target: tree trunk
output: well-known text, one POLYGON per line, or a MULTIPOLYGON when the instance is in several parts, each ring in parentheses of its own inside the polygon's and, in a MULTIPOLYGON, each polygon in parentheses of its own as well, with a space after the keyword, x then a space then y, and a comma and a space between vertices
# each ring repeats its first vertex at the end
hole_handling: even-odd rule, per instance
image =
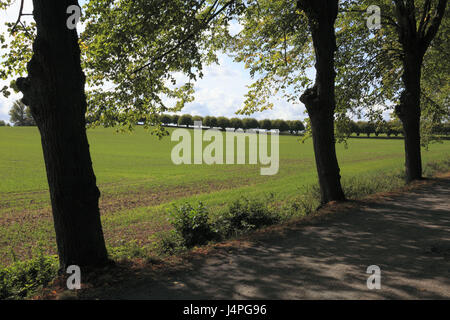
POLYGON ((404 89, 401 95, 400 102, 396 107, 396 114, 402 122, 405 137, 404 141, 405 147, 405 158, 406 180, 408 183, 414 180, 422 179, 421 141, 420 132, 420 118, 421 114, 420 101, 420 84, 422 59, 419 55, 412 53, 406 53, 403 63, 404 71, 403 75, 404 89))
POLYGON ((321 203, 324 204, 331 201, 336 201, 345 200, 345 196, 343 192, 340 180, 340 171, 337 159, 335 146, 334 125, 335 97, 335 79, 336 75, 334 65, 334 56, 337 49, 336 42, 334 25, 338 11, 338 1, 318 0, 304 0, 298 2, 300 8, 305 11, 308 18, 314 46, 316 59, 316 78, 314 87, 307 89, 300 99, 305 105, 311 120, 312 132, 316 163, 321 193, 321 203))
POLYGON ((437 32, 444 16, 447 3, 447 0, 440 0, 435 3, 433 8, 431 1, 425 1, 422 8, 416 7, 414 1, 408 1, 394 0, 397 23, 396 29, 398 33, 399 41, 402 47, 402 55, 403 71, 402 80, 404 84, 404 90, 401 94, 399 103, 395 109, 396 113, 402 122, 405 139, 405 153, 406 181, 409 182, 422 178, 421 144, 420 141, 420 125, 421 109, 420 105, 421 89, 420 83, 421 79, 421 69, 424 56, 437 32), (417 10, 422 10, 421 19, 416 21, 416 16, 417 10))
POLYGON ((93 171, 86 131, 85 111, 87 106, 84 89, 85 77, 81 69, 80 52, 76 30, 69 30, 66 25, 68 5, 78 5, 77 0, 33 0, 34 8, 33 13, 37 28, 37 36, 33 45, 33 56, 28 65, 28 78, 18 78, 17 85, 24 96, 22 101, 30 107, 40 132, 53 212, 54 223, 61 270, 70 265, 95 267, 106 264, 108 260, 102 229, 98 204, 100 193, 96 185, 96 178, 93 171))

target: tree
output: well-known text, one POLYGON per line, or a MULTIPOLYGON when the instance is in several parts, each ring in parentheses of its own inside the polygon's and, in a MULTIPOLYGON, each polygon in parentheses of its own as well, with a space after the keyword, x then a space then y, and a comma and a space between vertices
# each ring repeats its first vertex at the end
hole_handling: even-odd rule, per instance
POLYGON ((363 122, 359 122, 360 132, 366 134, 368 138, 371 134, 375 133, 375 126, 374 124, 370 122, 362 121, 363 122))
MULTIPOLYGON (((220 13, 233 10, 234 1, 209 3, 205 1, 189 0, 160 1, 134 0, 117 1, 107 0, 87 2, 87 9, 84 15, 86 29, 80 40, 86 79, 80 64, 80 51, 76 31, 67 29, 67 8, 71 5, 77 5, 77 1, 33 0, 36 24, 27 25, 22 23, 9 24, 9 32, 15 37, 10 45, 2 45, 9 49, 0 73, 1 78, 6 79, 17 74, 22 75, 27 72, 26 63, 33 56, 28 66, 29 76, 11 84, 11 88, 20 90, 24 95, 23 101, 30 106, 41 133, 51 195, 61 267, 74 262, 80 266, 104 264, 107 258, 99 216, 98 203, 99 191, 95 183, 85 130, 85 116, 92 120, 94 125, 121 126, 130 129, 142 119, 145 126, 157 124, 155 132, 161 136, 163 131, 156 115, 168 110, 176 112, 192 99, 193 88, 190 81, 201 74, 201 65, 208 58, 201 53, 198 46, 201 35, 220 13), (189 81, 184 85, 177 85, 173 74, 178 71, 188 75, 189 81), (174 108, 165 107, 162 96, 176 99, 174 108), (87 109, 84 91, 85 78, 92 89, 87 95, 89 103, 87 109), (74 149, 70 154, 69 147, 74 149)), ((4 9, 14 1, 1 0, 0 9, 4 9)), ((10 94, 8 87, 0 89, 5 96, 10 94)), ((6 42, 2 34, 0 43, 6 42)))
POLYGON ((226 130, 226 128, 230 127, 230 120, 228 118, 224 117, 218 117, 217 120, 217 126, 221 128, 223 129, 221 130, 226 130))
POLYGON ((381 29, 369 31, 363 24, 352 23, 352 19, 366 10, 369 5, 374 4, 369 0, 347 1, 348 6, 347 11, 355 13, 349 16, 343 28, 348 33, 346 47, 353 48, 353 56, 348 55, 342 58, 340 77, 346 87, 356 95, 346 102, 364 105, 369 109, 392 100, 397 117, 401 120, 405 137, 405 160, 406 182, 422 178, 421 141, 421 129, 425 129, 421 122, 421 118, 436 123, 445 116, 445 97, 449 94, 435 93, 431 87, 442 87, 436 91, 444 90, 449 87, 443 84, 448 77, 449 63, 445 48, 449 48, 448 41, 443 39, 448 39, 449 23, 444 21, 444 29, 448 32, 439 34, 439 29, 445 15, 447 0, 385 0, 377 2, 382 14, 381 29), (348 82, 343 78, 354 79, 348 82), (435 37, 439 40, 434 44, 435 37), (433 50, 439 48, 445 50, 433 50))
POLYGON ((298 133, 305 130, 305 127, 303 123, 299 120, 294 120, 290 122, 289 126, 291 131, 298 133))
POLYGON ((262 129, 267 130, 271 130, 272 128, 272 121, 268 119, 264 119, 259 122, 259 127, 262 129))
POLYGON ((172 123, 172 118, 171 116, 166 114, 162 114, 159 119, 160 120, 162 124, 168 124, 172 123))
MULTIPOLYGON (((85 55, 84 60, 88 83, 92 89, 88 93, 89 113, 99 113, 101 121, 97 124, 116 126, 132 127, 134 123, 131 119, 146 119, 144 125, 152 124, 152 115, 164 112, 179 112, 185 104, 193 100, 193 82, 202 76, 203 64, 210 62, 210 57, 202 48, 203 34, 209 30, 211 24, 221 16, 226 16, 235 9, 235 0, 223 1, 174 0, 169 1, 127 0, 119 1, 103 0, 87 2, 85 16, 86 28, 81 37, 85 55), (180 82, 176 77, 177 71, 186 76, 186 81, 180 82), (105 84, 112 89, 105 91, 105 84), (112 115, 118 115, 117 121, 112 115)), ((159 135, 164 129, 157 126, 153 132, 159 135)))
POLYGON ((188 114, 185 114, 181 116, 178 121, 178 125, 183 125, 187 127, 188 127, 194 124, 192 116, 188 114))
POLYGON ((253 118, 244 118, 243 121, 244 129, 257 129, 259 126, 259 124, 257 120, 253 118))
POLYGON ((438 30, 446 8, 447 0, 439 0, 434 9, 432 7, 432 0, 427 0, 423 1, 423 11, 419 13, 413 0, 404 1, 394 0, 397 23, 397 32, 403 55, 402 57, 403 71, 402 78, 404 87, 399 100, 400 100, 395 109, 396 113, 402 122, 405 136, 405 154, 406 178, 407 182, 422 178, 422 168, 420 134, 420 122, 421 112, 420 108, 421 94, 421 71, 424 57, 430 45, 438 30), (419 20, 415 17, 419 15, 422 17, 419 20))
POLYGON ((239 118, 234 118, 230 119, 230 126, 236 130, 239 129, 243 128, 244 125, 243 124, 242 120, 239 118))
POLYGON ((334 65, 335 57, 335 53, 337 49, 336 42, 335 29, 334 25, 337 17, 339 1, 335 0, 331 1, 321 0, 297 0, 298 7, 306 14, 308 21, 314 48, 316 64, 316 77, 314 86, 306 90, 299 99, 304 103, 310 118, 317 169, 321 194, 321 202, 324 203, 335 200, 345 200, 340 180, 340 171, 336 156, 334 132, 334 111, 336 106, 335 95, 335 80, 336 74, 334 65))
POLYGON ((35 126, 36 124, 31 114, 30 108, 25 105, 22 101, 18 100, 19 101, 15 101, 9 113, 10 117, 10 121, 15 125, 13 126, 35 126))
POLYGON ((40 132, 49 185, 60 265, 64 270, 68 265, 89 266, 100 266, 109 263, 102 230, 98 201, 100 194, 92 166, 87 137, 85 115, 87 107, 84 89, 85 79, 81 66, 77 32, 66 27, 67 7, 79 4, 74 0, 33 0, 34 9, 33 13, 36 24, 37 34, 34 40, 32 60, 28 63, 28 77, 16 79, 17 88, 23 93, 23 103, 29 106, 40 132))
POLYGON ((340 173, 335 150, 334 124, 335 98, 335 84, 334 55, 336 48, 334 25, 338 11, 338 1, 296 1, 274 0, 248 0, 247 8, 238 19, 244 30, 233 36, 226 32, 215 44, 228 51, 239 62, 244 62, 255 82, 250 85, 241 114, 249 115, 257 111, 264 111, 273 107, 272 97, 278 93, 282 93, 289 103, 299 104, 299 100, 305 104, 310 117, 319 183, 321 191, 321 202, 326 203, 333 200, 345 200, 340 181, 340 173), (306 90, 311 83, 305 71, 316 63, 316 85, 306 90))
POLYGON ((196 122, 203 122, 203 117, 198 115, 194 116, 193 117, 193 121, 196 122))
POLYGON ((286 121, 281 119, 282 120, 277 120, 279 121, 278 126, 278 130, 279 128, 280 132, 284 132, 289 131, 290 128, 287 122, 286 121))
POLYGON ((217 125, 217 118, 210 116, 206 116, 204 119, 204 125, 209 127, 212 128, 216 127, 217 125))
POLYGON ((360 132, 358 124, 354 121, 351 121, 350 124, 350 129, 351 133, 355 133, 358 137, 360 134, 360 132))
POLYGON ((0 127, 5 126, 6 126, 6 125, 5 121, 1 120, 0 121, 0 127))
POLYGON ((177 127, 178 125, 178 124, 180 116, 175 114, 176 115, 172 115, 171 119, 171 123, 176 125, 177 127))

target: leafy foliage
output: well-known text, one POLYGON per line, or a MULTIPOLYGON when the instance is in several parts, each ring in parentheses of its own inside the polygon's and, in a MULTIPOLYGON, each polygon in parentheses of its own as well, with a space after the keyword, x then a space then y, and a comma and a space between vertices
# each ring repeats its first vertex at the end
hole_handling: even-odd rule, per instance
POLYGON ((17 262, 7 267, 0 269, 0 299, 20 299, 29 297, 38 288, 46 285, 56 277, 58 269, 58 260, 57 256, 46 256, 41 253, 37 257, 29 261, 17 262))
MULTIPOLYGON (((404 90, 404 84, 402 78, 404 72, 403 61, 405 54, 399 33, 399 22, 397 14, 396 1, 380 1, 376 3, 381 9, 381 29, 369 30, 361 17, 366 15, 366 8, 374 2, 363 0, 343 2, 340 9, 341 13, 338 26, 337 83, 337 106, 349 109, 358 116, 366 115, 371 122, 382 122, 381 113, 385 111, 393 111, 395 106, 399 104, 401 95, 404 90)), ((427 145, 432 139, 431 133, 434 126, 449 120, 450 113, 448 103, 449 96, 448 77, 450 66, 448 56, 449 45, 447 37, 450 25, 449 14, 447 10, 438 32, 425 54, 422 67, 421 96, 421 127, 422 144, 427 145)), ((436 17, 436 10, 438 1, 418 0, 408 2, 413 5, 413 15, 417 25, 412 27, 417 35, 426 34, 431 26, 431 20, 436 17)))
POLYGON ((249 88, 244 105, 238 113, 249 115, 255 112, 273 108, 273 103, 270 98, 280 91, 288 101, 296 103, 301 93, 310 82, 305 71, 313 65, 312 49, 307 30, 307 25, 304 15, 297 10, 296 1, 275 0, 252 0, 247 2, 246 10, 237 19, 244 29, 235 35, 231 35, 228 30, 223 30, 221 41, 219 47, 226 50, 238 62, 243 62, 255 81, 249 88))
MULTIPOLYGON (((97 124, 108 126, 121 126, 130 129, 139 120, 147 126, 160 123, 155 115, 167 111, 180 111, 184 104, 193 100, 193 81, 202 76, 202 66, 209 59, 202 49, 201 37, 218 14, 232 9, 233 1, 216 1, 176 0, 172 1, 158 0, 151 1, 143 0, 128 0, 122 1, 102 0, 87 2, 85 15, 86 29, 82 36, 81 44, 85 54, 84 64, 90 89, 88 96, 90 114, 96 114, 97 124), (179 79, 180 74, 185 76, 186 81, 181 85, 179 79), (102 89, 107 85, 109 90, 102 89)), ((163 127, 159 126, 154 133, 165 135, 163 127)))
POLYGON ((169 212, 171 218, 171 222, 175 230, 182 238, 186 247, 190 248, 198 245, 202 245, 215 238, 216 235, 208 221, 209 217, 207 209, 201 202, 195 207, 187 203, 178 207, 174 205, 173 211, 169 212))
POLYGON ((248 199, 244 197, 235 201, 229 205, 225 213, 216 223, 222 230, 226 238, 232 235, 250 231, 263 227, 275 224, 279 221, 279 217, 269 209, 267 205, 261 201, 248 199))

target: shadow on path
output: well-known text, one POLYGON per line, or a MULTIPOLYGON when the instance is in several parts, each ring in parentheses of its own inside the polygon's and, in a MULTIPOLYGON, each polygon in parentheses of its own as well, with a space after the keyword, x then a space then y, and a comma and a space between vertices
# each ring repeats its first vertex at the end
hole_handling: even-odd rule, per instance
POLYGON ((122 299, 418 299, 450 299, 450 180, 446 179, 431 185, 426 185, 412 191, 374 202, 365 202, 363 207, 343 214, 337 214, 326 220, 296 227, 283 233, 273 233, 239 248, 220 250, 210 255, 196 258, 182 271, 161 273, 131 282, 120 288, 111 289, 99 298, 122 299), (369 265, 379 265, 382 273, 380 290, 369 290, 365 284, 369 275, 366 271, 369 265))

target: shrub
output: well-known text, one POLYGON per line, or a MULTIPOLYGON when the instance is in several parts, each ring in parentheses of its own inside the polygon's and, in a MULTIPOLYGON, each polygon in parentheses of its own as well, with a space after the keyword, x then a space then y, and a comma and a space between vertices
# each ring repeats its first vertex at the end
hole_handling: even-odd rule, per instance
POLYGON ((187 203, 179 207, 173 206, 174 211, 168 213, 171 217, 171 223, 174 227, 176 232, 180 235, 183 240, 184 244, 188 249, 197 245, 203 245, 217 237, 211 225, 208 221, 208 209, 200 202, 196 208, 187 203))
POLYGON ((44 256, 41 251, 37 257, 29 261, 17 262, 10 266, 0 269, 0 299, 21 299, 29 297, 39 288, 45 286, 53 280, 57 276, 58 268, 58 260, 57 256, 44 256))
POLYGON ((316 211, 320 204, 320 198, 321 198, 319 185, 316 184, 307 186, 305 191, 300 195, 295 198, 289 202, 282 208, 282 212, 285 219, 288 219, 294 216, 307 216, 311 214, 316 211))
POLYGON ((235 234, 249 231, 274 224, 280 221, 279 216, 271 212, 267 205, 261 201, 255 200, 250 200, 246 198, 237 200, 230 204, 226 212, 216 223, 222 234, 226 237, 235 234))
POLYGON ((153 248, 157 255, 172 255, 178 253, 186 249, 183 238, 175 230, 171 230, 159 233, 157 237, 158 239, 154 244, 153 248))

